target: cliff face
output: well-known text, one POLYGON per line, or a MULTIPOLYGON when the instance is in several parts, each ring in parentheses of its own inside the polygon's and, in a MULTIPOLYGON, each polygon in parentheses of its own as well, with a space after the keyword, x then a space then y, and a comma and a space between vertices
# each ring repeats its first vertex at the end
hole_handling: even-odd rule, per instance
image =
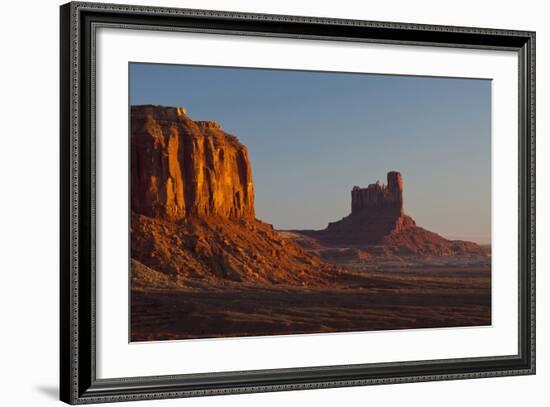
POLYGON ((235 137, 225 133, 217 123, 206 121, 194 121, 188 117, 185 109, 179 108, 145 105, 147 106, 131 106, 131 207, 134 212, 152 217, 158 217, 172 221, 176 221, 187 217, 214 216, 253 219, 255 214, 254 207, 254 195, 251 168, 247 150, 235 137))
POLYGON ((134 289, 167 288, 237 283, 266 285, 281 284, 296 286, 332 286, 341 270, 304 251, 300 246, 284 239, 268 224, 255 219, 253 186, 251 168, 246 147, 235 137, 224 132, 217 123, 208 121, 192 121, 183 108, 152 106, 131 107, 131 235, 132 285, 134 289))
POLYGON ((351 214, 339 221, 329 223, 327 229, 317 232, 323 239, 335 242, 349 244, 379 244, 387 235, 416 225, 413 219, 403 213, 403 178, 399 172, 392 171, 387 174, 387 185, 383 185, 379 181, 364 188, 354 186, 351 192, 351 214))
POLYGON ((365 212, 369 212, 381 216, 397 217, 403 214, 403 180, 400 172, 392 171, 387 174, 387 185, 381 185, 378 181, 374 184, 370 184, 367 188, 361 188, 355 185, 351 192, 351 196, 352 214, 359 214, 365 212))

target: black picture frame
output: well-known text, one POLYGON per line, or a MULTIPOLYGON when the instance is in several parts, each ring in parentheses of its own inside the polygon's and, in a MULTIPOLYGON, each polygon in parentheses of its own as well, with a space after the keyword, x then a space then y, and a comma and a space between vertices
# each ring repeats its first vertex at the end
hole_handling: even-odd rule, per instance
POLYGON ((62 401, 73 404, 106 402, 336 387, 531 374, 535 374, 535 32, 320 18, 106 4, 73 2, 60 6, 60 219, 60 397, 62 401), (519 354, 505 356, 330 366, 199 374, 102 379, 96 378, 95 305, 95 134, 95 100, 94 37, 96 27, 113 26, 137 30, 167 30, 309 39, 314 39, 515 51, 519 57, 519 191, 519 261, 518 266, 519 354))

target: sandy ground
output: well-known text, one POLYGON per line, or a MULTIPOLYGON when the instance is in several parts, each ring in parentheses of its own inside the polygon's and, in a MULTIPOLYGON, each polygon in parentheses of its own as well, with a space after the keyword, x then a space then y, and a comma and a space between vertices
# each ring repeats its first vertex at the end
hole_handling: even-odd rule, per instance
POLYGON ((339 287, 334 289, 274 286, 250 286, 234 284, 223 286, 188 289, 162 290, 133 289, 131 293, 131 341, 167 340, 216 337, 255 336, 402 329, 491 325, 491 312, 490 267, 410 268, 376 271, 358 271, 339 287))

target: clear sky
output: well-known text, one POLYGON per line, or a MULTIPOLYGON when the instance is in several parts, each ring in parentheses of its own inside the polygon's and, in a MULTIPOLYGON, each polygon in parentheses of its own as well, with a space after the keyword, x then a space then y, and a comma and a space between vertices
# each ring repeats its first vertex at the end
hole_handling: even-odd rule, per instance
POLYGON ((192 119, 217 121, 225 131, 238 137, 249 149, 255 188, 256 216, 280 229, 321 229, 349 214, 351 205, 350 191, 354 185, 365 186, 379 179, 385 183, 387 171, 396 170, 403 174, 405 211, 421 226, 452 239, 465 239, 483 243, 491 242, 491 80, 297 71, 148 64, 130 64, 130 103, 186 107, 192 119))

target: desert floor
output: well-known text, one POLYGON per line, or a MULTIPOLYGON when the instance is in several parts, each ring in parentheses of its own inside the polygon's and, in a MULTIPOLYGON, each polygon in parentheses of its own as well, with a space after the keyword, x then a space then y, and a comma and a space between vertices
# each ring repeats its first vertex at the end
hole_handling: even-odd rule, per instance
POLYGON ((409 268, 365 272, 360 269, 339 288, 329 289, 305 287, 301 288, 278 286, 246 286, 235 284, 213 287, 199 287, 191 289, 161 290, 131 289, 131 341, 174 340, 178 339, 320 333, 443 327, 480 326, 491 324, 491 275, 489 267, 470 267, 464 268, 457 267, 409 268))

